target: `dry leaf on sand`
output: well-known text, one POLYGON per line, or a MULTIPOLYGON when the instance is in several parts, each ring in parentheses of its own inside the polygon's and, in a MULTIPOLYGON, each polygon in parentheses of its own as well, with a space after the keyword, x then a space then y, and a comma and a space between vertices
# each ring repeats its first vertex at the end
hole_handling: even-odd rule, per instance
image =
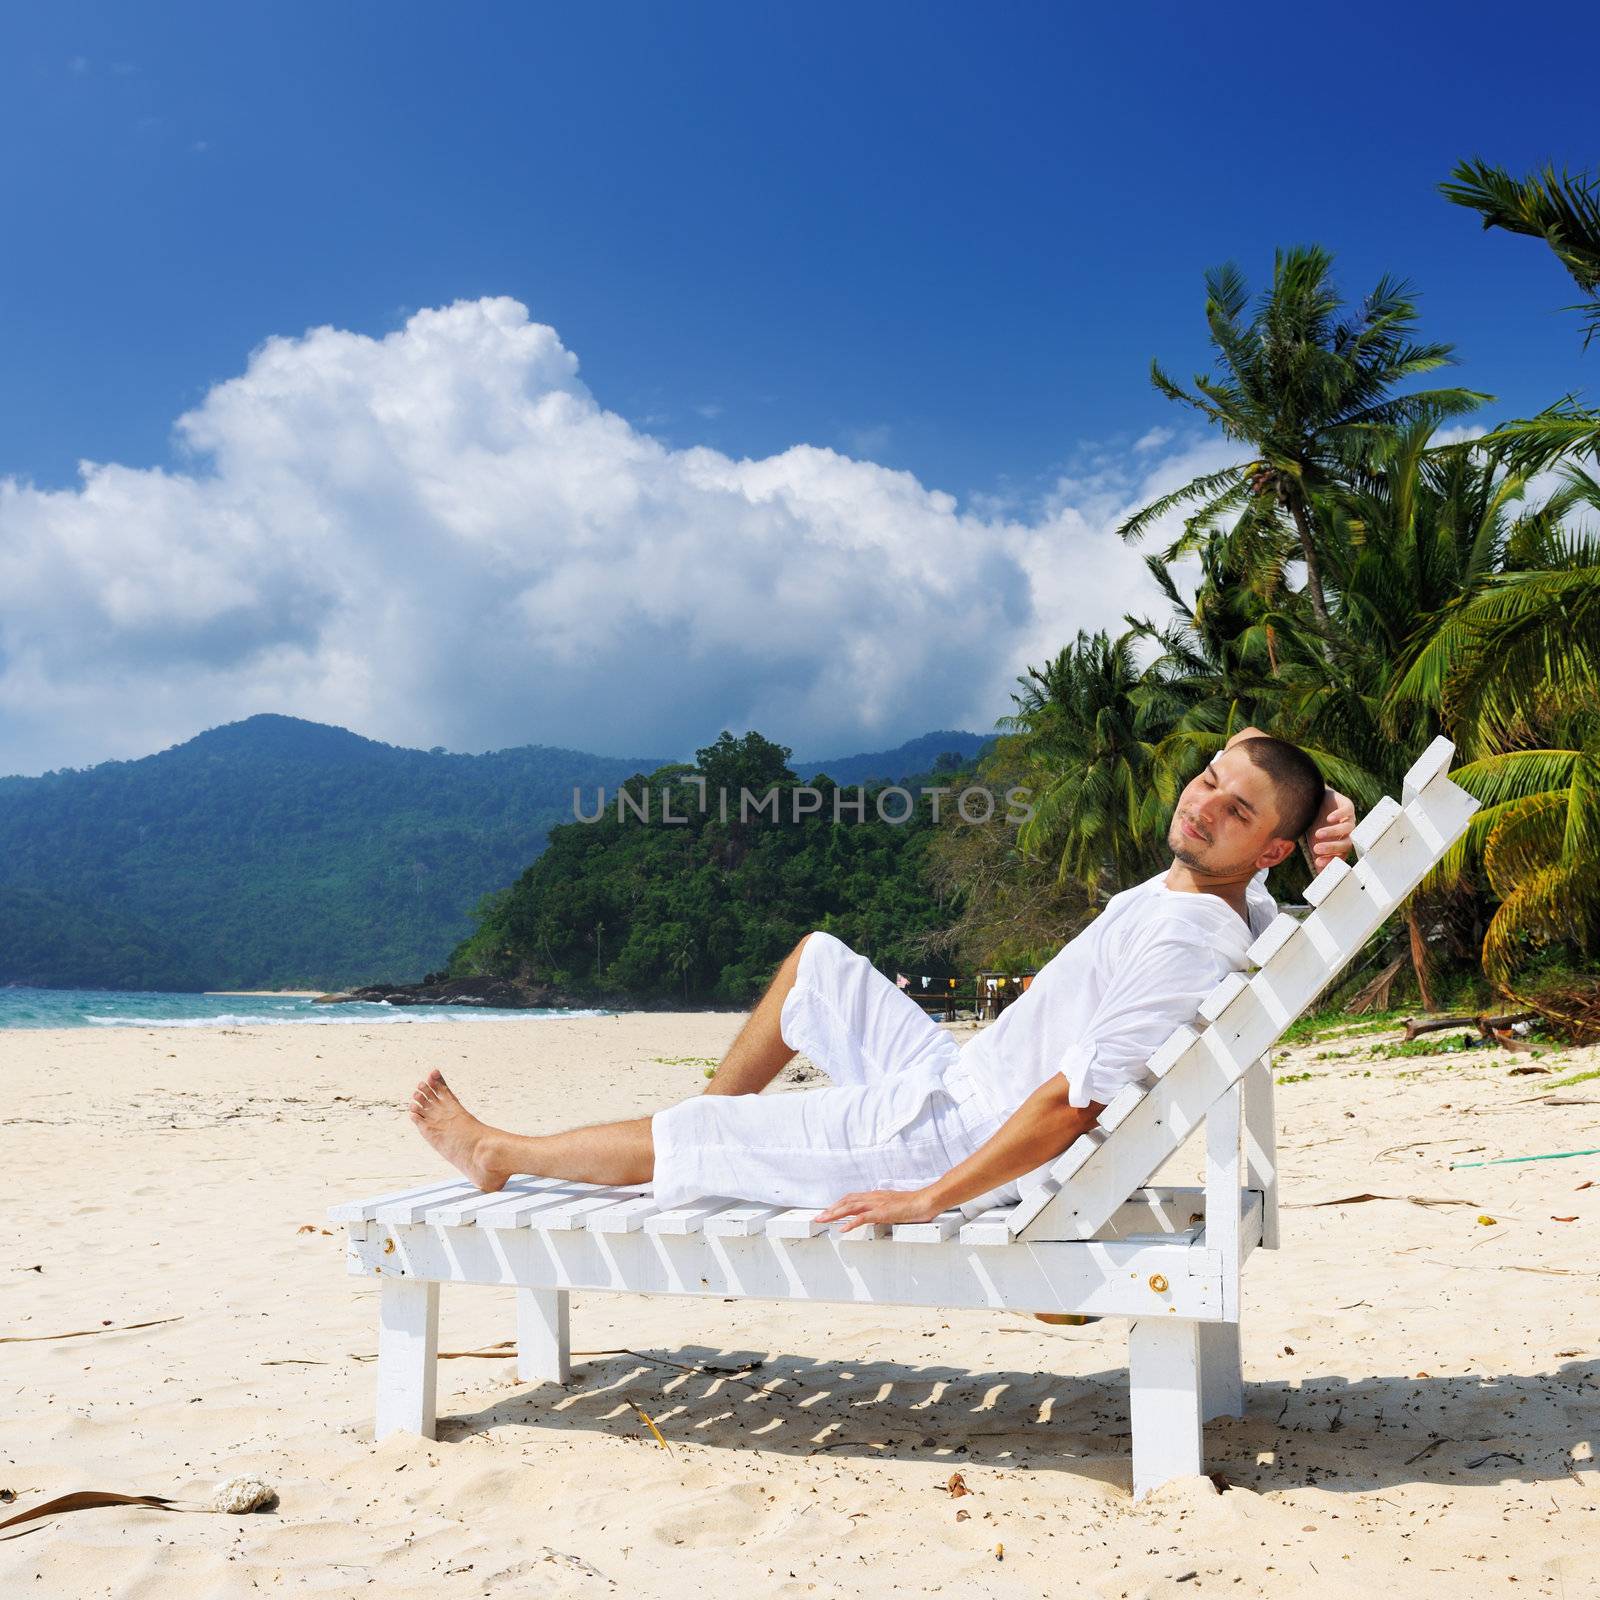
POLYGON ((126 1331, 160 1325, 182 1319, 182 1315, 125 1325, 106 1325, 96 1328, 43 1335, 0 1336, 0 1343, 35 1342, 64 1339, 118 1331, 126 1331))

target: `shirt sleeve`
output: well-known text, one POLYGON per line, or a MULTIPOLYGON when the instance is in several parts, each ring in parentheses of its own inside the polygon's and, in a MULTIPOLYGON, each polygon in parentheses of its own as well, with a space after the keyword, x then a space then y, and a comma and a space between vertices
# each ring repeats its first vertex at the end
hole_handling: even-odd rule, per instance
POLYGON ((1278 904, 1265 886, 1269 869, 1264 868, 1255 875, 1246 887, 1246 899, 1252 936, 1259 937, 1278 914, 1278 904))
POLYGON ((1148 1079, 1144 1063, 1178 1026, 1194 1023, 1200 1003, 1235 965, 1225 953, 1194 930, 1166 925, 1139 934, 1115 953, 1113 974, 1081 1039, 1069 1046, 1058 1066, 1069 1082, 1069 1104, 1075 1107, 1107 1103, 1126 1084, 1148 1079))

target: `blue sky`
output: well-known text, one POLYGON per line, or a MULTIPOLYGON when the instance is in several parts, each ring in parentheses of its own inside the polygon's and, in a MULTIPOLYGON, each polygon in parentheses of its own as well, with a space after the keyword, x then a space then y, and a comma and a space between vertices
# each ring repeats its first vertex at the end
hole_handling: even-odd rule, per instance
MULTIPOLYGON (((131 753, 253 708, 327 717, 394 741, 468 748, 541 739, 611 749, 687 747, 742 719, 808 750, 865 747, 957 721, 987 728, 1021 668, 1086 624, 1116 626, 1138 576, 1105 542, 1111 512, 1214 452, 1148 384, 1153 355, 1182 377, 1205 365, 1202 271, 1231 257, 1259 284, 1278 244, 1323 242, 1352 294, 1391 271, 1415 281, 1427 334, 1460 347, 1459 380, 1499 395, 1494 414, 1523 413, 1591 381, 1566 280, 1546 250, 1480 227, 1435 192, 1457 158, 1594 164, 1591 12, 1527 5, 1504 48, 1454 7, 1357 5, 1326 14, 1282 7, 694 3, 675 5, 60 5, 9 9, 0 28, 0 475, 26 494, 40 594, 84 593, 78 661, 0 632, 0 771, 131 753), (675 685, 684 714, 629 715, 599 692, 576 642, 560 687, 474 720, 447 711, 448 644, 434 641, 433 690, 384 707, 371 686, 395 641, 351 620, 350 595, 275 588, 237 555, 282 538, 288 511, 202 560, 179 525, 217 519, 169 505, 170 472, 202 479, 249 455, 225 500, 240 517, 288 474, 235 408, 200 440, 177 441, 176 422, 240 379, 261 344, 325 326, 380 340, 423 309, 507 300, 556 333, 598 406, 626 421, 629 460, 662 446, 702 490, 698 445, 761 470, 730 494, 783 499, 817 540, 841 497, 899 494, 889 476, 823 486, 809 444, 909 475, 943 534, 897 524, 896 539, 979 573, 991 535, 959 517, 1009 518, 995 607, 961 687, 918 663, 878 700, 814 681, 809 700, 728 692, 745 668, 701 661, 675 685), (137 547, 147 572, 171 556, 181 650, 105 574, 137 547), (145 474, 101 482, 98 534, 62 524, 82 459, 145 474), (1080 603, 1040 578, 1069 523, 1073 560, 1101 575, 1080 603), (142 496, 131 552, 118 556, 122 492, 142 496), (160 657, 129 708, 109 691, 160 657), (586 719, 558 709, 593 692, 586 719)), ((492 327, 501 374, 546 360, 496 311, 412 352, 429 392, 492 380, 464 354, 492 327)), ((886 627, 938 635, 962 603, 960 590, 895 615, 909 576, 882 599, 886 627)), ((697 613, 660 614, 645 595, 620 638, 695 636, 697 613)), ((326 376, 303 345, 281 434, 326 376)), ((351 406, 378 409, 359 358, 339 356, 351 406)), ((836 641, 887 686, 887 667, 856 647, 870 612, 836 641)), ((470 442, 488 449, 505 428, 475 401, 470 442)), ((310 494, 329 540, 357 515, 310 494)), ((663 533, 662 561, 706 561, 663 533)), ((526 615, 557 613, 548 593, 526 615)))
POLYGON ((1429 331, 1461 347, 1461 378, 1525 410, 1584 378, 1559 269, 1532 244, 1488 234, 1433 192, 1456 158, 1477 152, 1518 169, 1549 157, 1583 166, 1595 157, 1589 8, 1523 7, 1516 32, 1541 42, 1525 65, 1445 6, 1266 8, 695 4, 12 7, 0 56, 0 176, 10 228, 0 267, 0 471, 64 484, 81 456, 146 465, 166 459, 171 420, 264 338, 324 323, 379 334, 412 309, 482 294, 512 294, 560 332, 603 402, 668 439, 760 455, 801 440, 865 454, 961 495, 1035 483, 1089 441, 1114 440, 1179 420, 1146 382, 1152 355, 1185 374, 1202 362, 1201 271, 1231 256, 1259 282, 1278 243, 1323 241, 1352 291, 1393 270, 1416 280, 1429 331))

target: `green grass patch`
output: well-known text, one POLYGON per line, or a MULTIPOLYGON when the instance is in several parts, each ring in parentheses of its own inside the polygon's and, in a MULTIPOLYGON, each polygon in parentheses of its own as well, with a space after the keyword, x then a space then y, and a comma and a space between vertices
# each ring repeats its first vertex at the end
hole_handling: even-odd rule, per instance
POLYGON ((1473 1051, 1496 1050, 1500 1048, 1474 1036, 1469 1039, 1463 1034, 1450 1033, 1445 1035, 1427 1036, 1411 1041, 1396 1041, 1376 1044, 1370 1047, 1370 1054, 1377 1059, 1428 1057, 1467 1053, 1473 1051))
POLYGON ((1600 1078, 1600 1068, 1586 1070, 1552 1082, 1545 1087, 1552 1089, 1563 1088, 1600 1078))
POLYGON ((1386 1031, 1402 1023, 1415 1012, 1413 1008, 1354 1014, 1335 1011, 1309 1015, 1297 1019, 1283 1034, 1282 1043, 1289 1045, 1306 1042, 1325 1042, 1334 1035, 1351 1038, 1386 1031))

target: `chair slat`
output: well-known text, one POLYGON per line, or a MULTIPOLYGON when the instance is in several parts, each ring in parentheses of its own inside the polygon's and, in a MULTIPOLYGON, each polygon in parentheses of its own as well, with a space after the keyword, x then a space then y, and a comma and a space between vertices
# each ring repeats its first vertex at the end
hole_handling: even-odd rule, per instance
POLYGON ((531 1225, 538 1214, 569 1203, 585 1191, 583 1187, 566 1180, 554 1180, 548 1187, 497 1207, 475 1213, 475 1223, 478 1228, 512 1230, 531 1225))
POLYGON ((1059 1185, 1063 1184, 1077 1172, 1107 1137, 1105 1131, 1097 1127, 1083 1133, 1052 1163, 1049 1176, 1059 1185))
POLYGON ((1278 1031, 1288 1027, 1329 981, 1340 965, 1337 951, 1321 948, 1311 933, 1302 927, 1297 937, 1285 943, 1251 979, 1251 985, 1278 1031))
POLYGON ((1384 834, 1402 814, 1402 806, 1391 797, 1383 796, 1379 801, 1355 827, 1351 836, 1352 845, 1359 858, 1367 854, 1384 834))
POLYGON ((1244 981, 1226 1006, 1205 1031, 1202 1041, 1205 1047, 1241 1064, 1241 1068, 1260 1055, 1273 1041, 1282 1027, 1274 1018, 1275 1007, 1264 983, 1260 982, 1256 980, 1244 981))
POLYGON ((769 1237, 782 1238, 811 1238, 827 1231, 827 1224, 816 1222, 817 1212, 824 1208, 791 1208, 778 1213, 767 1220, 764 1230, 769 1237))
POLYGON ((328 1208, 328 1220, 345 1223, 376 1220, 377 1208, 383 1205, 439 1195, 458 1189, 464 1180, 457 1178, 443 1179, 365 1199, 340 1203, 328 1208))
POLYGON ((1181 1050, 1176 1050, 1171 1059, 1153 1059, 1147 1065, 1159 1080, 1165 1077, 1185 1060, 1204 1048, 1201 1034, 1194 1029, 1186 1026, 1183 1031, 1186 1036, 1181 1050))
POLYGON ((1274 920, 1253 943, 1247 952, 1247 959, 1258 967, 1265 966, 1300 930, 1300 920, 1285 912, 1280 912, 1274 920))
POLYGON ((1115 1129, 1144 1097, 1145 1091, 1139 1084, 1131 1083, 1123 1086, 1105 1106, 1097 1118, 1097 1125, 1108 1134, 1115 1129))
POLYGON ((706 1197, 683 1206, 660 1212, 645 1219, 644 1230, 649 1233, 683 1235, 704 1231, 709 1220, 720 1214, 740 1208, 741 1202, 723 1197, 706 1197))
POLYGON ((1147 1070, 1158 1078, 1164 1075, 1188 1049, 1192 1048, 1198 1038, 1197 1032, 1185 1023, 1177 1027, 1157 1049, 1147 1062, 1147 1070))
POLYGON ((1406 810, 1428 848, 1441 856, 1462 831, 1481 802, 1441 774, 1428 783, 1407 805, 1406 810))
POLYGON ((855 1243, 890 1238, 892 1225, 877 1223, 860 1223, 850 1226, 847 1219, 827 1225, 826 1231, 833 1237, 845 1243, 855 1243))
POLYGON ((1240 972, 1229 972, 1202 1001, 1198 1009, 1199 1016, 1209 1022, 1215 1020, 1246 989, 1247 979, 1240 972))
POLYGON ((764 1233, 768 1222, 773 1218, 784 1213, 787 1208, 771 1204, 741 1203, 708 1217, 703 1225, 704 1234, 715 1237, 748 1237, 764 1233))
POLYGON ((1004 1220, 1004 1224, 1008 1238, 1013 1240, 1043 1211, 1060 1187, 1058 1183, 1052 1182, 1048 1188, 1042 1187, 1024 1194, 1018 1204, 1010 1208, 1004 1220))
POLYGON ((1314 907, 1320 906, 1332 892, 1350 873, 1349 865, 1342 858, 1334 858, 1329 860, 1307 886, 1304 895, 1305 902, 1314 907))
MULTIPOLYGON (((419 1219, 431 1226, 473 1226, 487 1212, 525 1203, 531 1199, 550 1195, 557 1180, 529 1178, 511 1180, 503 1190, 476 1193, 430 1204, 419 1219)), ((570 1194, 570 1188, 558 1192, 570 1194)))
POLYGON ((894 1224, 892 1230, 892 1236, 896 1241, 919 1243, 940 1243, 961 1231, 966 1219, 958 1208, 942 1212, 934 1218, 919 1222, 894 1224))
POLYGON ((443 1186, 431 1196, 421 1194, 408 1198, 387 1200, 375 1207, 372 1219, 389 1225, 407 1225, 421 1222, 427 1210, 433 1206, 451 1200, 468 1200, 485 1192, 462 1177, 451 1184, 443 1186))
POLYGON ((1440 735, 1434 739, 1404 776, 1401 794, 1402 803, 1408 804, 1438 778, 1449 770, 1455 747, 1446 736, 1440 735))
POLYGON ((576 1231, 586 1227, 588 1213, 637 1197, 637 1191, 611 1188, 602 1188, 596 1192, 588 1193, 549 1208, 534 1212, 528 1219, 529 1225, 541 1231, 576 1231))
POLYGON ((1013 1236, 1007 1225, 1007 1219, 1016 1208, 1012 1206, 1003 1206, 991 1209, 968 1221, 960 1230, 959 1239, 962 1244, 984 1246, 1002 1246, 1011 1244, 1013 1236))
POLYGON ((636 1195, 611 1206, 597 1209, 585 1215, 584 1223, 590 1231, 604 1233, 629 1233, 641 1230, 647 1218, 660 1214, 660 1208, 652 1195, 636 1195))

